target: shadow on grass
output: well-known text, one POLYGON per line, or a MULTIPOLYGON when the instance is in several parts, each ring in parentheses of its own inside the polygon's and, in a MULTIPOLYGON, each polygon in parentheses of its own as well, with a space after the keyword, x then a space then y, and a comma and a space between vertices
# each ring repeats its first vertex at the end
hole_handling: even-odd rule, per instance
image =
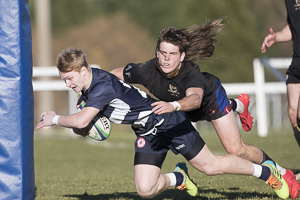
MULTIPOLYGON (((193 197, 190 196, 185 192, 174 189, 170 189, 155 197, 151 200, 164 200, 168 199, 177 200, 181 200, 214 199, 268 199, 268 198, 272 199, 277 198, 276 194, 271 194, 260 192, 249 192, 239 191, 238 187, 234 188, 227 188, 226 191, 222 190, 203 188, 198 188, 198 192, 197 196, 193 197)), ((129 192, 127 193, 117 193, 107 194, 89 195, 88 193, 71 195, 62 195, 65 197, 76 198, 80 200, 97 200, 101 199, 101 200, 124 199, 137 200, 141 200, 144 198, 139 197, 136 192, 129 192)))

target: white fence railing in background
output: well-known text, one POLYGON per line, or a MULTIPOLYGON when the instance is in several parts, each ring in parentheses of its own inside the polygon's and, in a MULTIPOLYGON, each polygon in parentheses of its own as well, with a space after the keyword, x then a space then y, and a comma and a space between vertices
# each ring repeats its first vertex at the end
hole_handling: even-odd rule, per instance
POLYGON ((256 105, 257 130, 259 137, 266 137, 268 133, 268 123, 266 94, 286 94, 286 90, 285 79, 283 75, 277 69, 287 69, 291 62, 291 58, 257 58, 253 60, 254 78, 254 83, 234 83, 230 84, 224 83, 222 84, 224 87, 228 95, 239 95, 242 93, 253 94, 255 95, 256 105), (267 68, 279 79, 279 82, 265 82, 265 76, 264 69, 267 68))
MULTIPOLYGON (((279 73, 277 69, 287 69, 291 62, 291 58, 257 58, 253 60, 254 78, 254 83, 222 83, 228 95, 239 95, 243 93, 251 94, 255 95, 256 105, 256 111, 257 127, 258 135, 262 137, 267 136, 268 132, 268 126, 267 107, 266 94, 286 94, 286 86, 284 81, 284 77, 279 73), (275 76, 277 76, 280 82, 265 82, 264 68, 267 68, 272 71, 275 76)), ((77 102, 78 96, 72 89, 66 87, 64 82, 61 80, 33 80, 33 91, 68 91, 69 93, 68 102, 69 100, 69 113, 72 114, 77 112, 75 106, 77 102)), ((56 67, 33 67, 33 78, 52 77, 59 77, 58 71, 56 67)), ((101 68, 97 65, 90 65, 92 67, 101 68)))
POLYGON ((284 76, 283 78, 277 69, 287 69, 291 62, 291 58, 256 58, 253 62, 254 73, 255 91, 256 105, 257 121, 257 125, 258 135, 262 137, 267 136, 268 132, 267 106, 266 105, 266 93, 281 94, 286 94, 286 86, 284 76), (268 83, 265 82, 265 77, 264 68, 267 68, 282 82, 268 83))
MULTIPOLYGON (((34 91, 68 91, 68 98, 69 114, 72 114, 77 112, 76 107, 73 105, 76 105, 78 98, 78 94, 76 94, 73 90, 69 88, 65 85, 64 81, 60 80, 40 79, 36 80, 32 81, 34 91)), ((32 77, 35 78, 45 78, 56 77, 60 77, 59 74, 58 69, 54 66, 43 66, 39 67, 33 67, 32 77)), ((100 67, 99 65, 91 65, 91 67, 97 68, 101 68, 100 67)))

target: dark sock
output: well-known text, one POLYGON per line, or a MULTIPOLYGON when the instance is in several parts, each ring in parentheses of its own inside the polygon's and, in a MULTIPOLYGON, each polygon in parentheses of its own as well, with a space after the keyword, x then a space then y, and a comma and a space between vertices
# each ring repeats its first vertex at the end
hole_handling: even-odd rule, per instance
POLYGON ((297 127, 293 127, 294 135, 299 147, 300 147, 300 132, 298 128, 298 125, 297 127))
POLYGON ((262 166, 262 173, 260 177, 258 178, 265 181, 267 181, 268 180, 271 174, 271 172, 269 168, 265 166, 262 166))
POLYGON ((275 162, 275 161, 268 156, 264 151, 262 151, 263 153, 263 160, 261 164, 265 162, 267 160, 269 160, 273 162, 276 167, 275 162))
POLYGON ((184 178, 182 173, 178 172, 172 172, 175 174, 176 180, 176 185, 181 185, 183 182, 184 178))
POLYGON ((235 111, 237 107, 237 103, 236 102, 234 99, 229 99, 229 107, 231 107, 233 111, 235 111))

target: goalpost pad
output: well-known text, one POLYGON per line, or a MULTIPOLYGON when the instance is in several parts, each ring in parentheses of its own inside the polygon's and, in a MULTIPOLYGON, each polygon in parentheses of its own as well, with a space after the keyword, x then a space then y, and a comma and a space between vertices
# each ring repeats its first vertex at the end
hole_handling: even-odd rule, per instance
POLYGON ((28 0, 12 0, 8 1, 0 1, 0 86, 0 200, 25 199, 35 199, 34 172, 33 141, 34 124, 33 123, 33 92, 31 79, 32 73, 32 48, 31 25, 28 0))

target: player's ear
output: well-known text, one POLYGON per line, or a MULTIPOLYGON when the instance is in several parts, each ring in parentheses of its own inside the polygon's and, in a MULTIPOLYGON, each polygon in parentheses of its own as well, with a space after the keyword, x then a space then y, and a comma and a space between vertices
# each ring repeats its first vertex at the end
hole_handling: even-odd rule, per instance
POLYGON ((185 52, 182 52, 181 55, 181 59, 180 57, 181 62, 184 60, 185 56, 185 52))
POLYGON ((80 71, 81 74, 82 72, 82 75, 86 76, 84 75, 86 75, 88 71, 86 67, 84 66, 83 66, 80 71))

